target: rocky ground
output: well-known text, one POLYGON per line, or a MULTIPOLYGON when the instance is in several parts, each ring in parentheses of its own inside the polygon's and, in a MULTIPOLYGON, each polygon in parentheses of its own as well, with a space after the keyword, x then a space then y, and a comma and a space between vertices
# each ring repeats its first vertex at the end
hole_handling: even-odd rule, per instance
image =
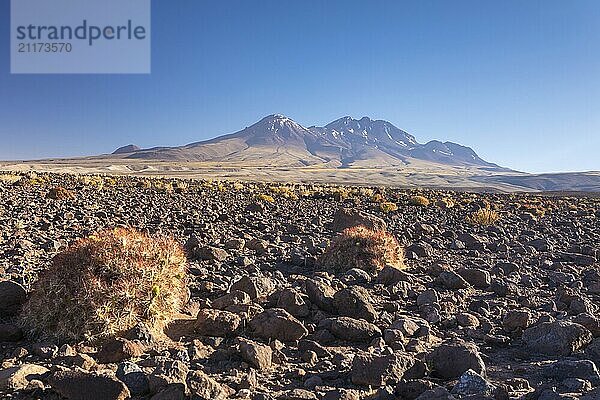
POLYGON ((66 175, 2 177, 0 187, 0 397, 19 399, 299 399, 600 399, 600 318, 598 312, 600 293, 600 198, 569 197, 330 187, 178 181, 125 178, 85 178, 66 175), (166 332, 168 338, 155 338, 141 325, 99 348, 84 344, 39 343, 18 327, 18 311, 38 273, 70 242, 104 228, 131 226, 147 232, 173 235, 188 251, 191 302, 166 332), (355 269, 340 273, 323 270, 316 260, 342 228, 359 223, 387 228, 406 248, 406 270, 387 268, 375 275, 355 269), (467 221, 472 213, 480 209, 496 210, 501 218, 490 226, 467 221), (381 200, 396 203, 398 210, 382 212, 381 200), (432 201, 428 206, 414 204, 416 193, 432 201), (71 193, 50 191, 58 186, 66 188, 71 193))

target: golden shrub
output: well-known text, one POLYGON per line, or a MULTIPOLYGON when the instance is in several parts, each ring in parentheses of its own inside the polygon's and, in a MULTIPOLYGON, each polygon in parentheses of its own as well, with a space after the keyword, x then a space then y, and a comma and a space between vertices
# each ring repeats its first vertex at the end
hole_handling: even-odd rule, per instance
POLYGON ((273 203, 274 202, 274 198, 272 196, 263 194, 259 194, 258 196, 257 194, 257 200, 265 202, 273 203))
POLYGON ((381 211, 385 213, 393 212, 398 210, 398 205, 397 207, 396 203, 390 202, 381 202, 379 206, 381 211))
POLYGON ((399 244, 395 237, 389 233, 384 231, 374 231, 362 226, 358 226, 346 229, 337 237, 333 241, 323 254, 318 258, 318 265, 328 270, 335 272, 344 272, 353 268, 358 268, 374 274, 383 269, 386 265, 394 268, 401 269, 405 268, 404 259, 404 250, 399 244))
POLYGON ((426 197, 418 195, 419 196, 415 196, 411 197, 410 202, 410 204, 418 206, 427 207, 430 203, 429 199, 426 198, 426 197))
POLYGON ((28 301, 24 306, 21 315, 21 324, 34 335, 59 341, 74 342, 84 340, 99 341, 128 330, 141 321, 159 334, 163 327, 174 319, 187 300, 186 259, 182 248, 172 238, 147 236, 134 230, 118 228, 101 232, 72 244, 69 248, 55 256, 51 266, 41 274, 28 301))
POLYGON ((496 223, 500 219, 500 215, 495 211, 488 207, 482 208, 470 214, 466 219, 467 222, 474 225, 492 225, 496 223))

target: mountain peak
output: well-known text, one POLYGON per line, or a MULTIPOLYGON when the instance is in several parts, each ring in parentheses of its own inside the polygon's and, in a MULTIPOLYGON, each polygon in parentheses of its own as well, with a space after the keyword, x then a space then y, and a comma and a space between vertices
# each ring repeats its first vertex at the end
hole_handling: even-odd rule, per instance
POLYGON ((152 158, 156 159, 173 157, 179 160, 210 161, 244 161, 263 162, 267 165, 278 164, 309 165, 324 163, 343 166, 360 165, 398 165, 403 166, 415 159, 446 165, 458 165, 488 167, 498 167, 483 160, 470 148, 449 142, 433 141, 426 144, 420 144, 415 137, 384 120, 374 120, 367 116, 355 119, 350 116, 344 116, 322 127, 314 126, 306 128, 283 114, 271 114, 240 131, 206 141, 193 143, 186 146, 148 151, 137 151, 129 146, 119 149, 119 153, 132 152, 125 157, 132 158, 152 158))
POLYGON ((132 144, 131 144, 124 146, 120 147, 113 152, 112 154, 121 154, 132 153, 136 151, 141 150, 141 148, 136 145, 132 144))

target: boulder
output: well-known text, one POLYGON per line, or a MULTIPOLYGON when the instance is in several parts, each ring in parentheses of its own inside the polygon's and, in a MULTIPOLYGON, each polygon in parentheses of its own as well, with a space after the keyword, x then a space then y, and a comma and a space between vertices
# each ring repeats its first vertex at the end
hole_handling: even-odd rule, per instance
POLYGON ((493 396, 496 387, 490 383, 482 376, 474 371, 470 369, 462 374, 450 393, 462 396, 476 395, 485 396, 493 396))
POLYGON ((590 331, 581 325, 575 323, 564 321, 556 321, 554 322, 546 322, 538 324, 527 329, 523 333, 522 338, 528 348, 534 352, 551 355, 567 356, 583 348, 592 341, 592 335, 590 331))
POLYGON ((49 372, 48 368, 34 364, 23 364, 18 366, 8 368, 0 370, 0 391, 8 391, 21 390, 27 388, 31 380, 40 380, 42 376, 49 372))
POLYGON ((251 330, 256 337, 268 339, 277 339, 285 342, 299 340, 308 334, 307 330, 301 322, 283 309, 274 308, 265 310, 254 317, 249 324, 251 330))
POLYGON ((242 358, 253 367, 260 370, 265 370, 270 368, 272 363, 272 350, 269 346, 245 339, 240 339, 239 347, 242 358))
POLYGON ((431 368, 431 372, 435 376, 446 380, 459 378, 463 373, 470 369, 479 374, 485 377, 486 368, 477 348, 474 344, 468 343, 461 340, 456 340, 452 341, 447 341, 443 343, 428 354, 427 353, 426 359, 431 368))
POLYGON ((122 361, 141 356, 144 352, 144 348, 140 343, 122 338, 115 338, 104 343, 96 355, 96 359, 102 364, 113 363, 118 363, 122 361))
POLYGON ((196 332, 204 336, 208 336, 225 337, 234 335, 241 323, 241 318, 236 314, 226 311, 211 309, 203 309, 198 312, 194 327, 196 332))
POLYGON ((372 322, 377 318, 377 313, 371 302, 369 292, 365 289, 359 286, 351 286, 338 291, 334 296, 334 305, 340 315, 351 317, 357 319, 363 319, 367 321, 372 322))
POLYGON ((348 317, 338 317, 330 320, 330 324, 329 331, 335 336, 340 339, 351 342, 368 342, 375 337, 378 337, 382 335, 381 330, 375 325, 364 320, 361 320, 348 317))
POLYGON ((48 382, 54 391, 66 398, 70 400, 124 400, 130 398, 130 393, 125 384, 113 376, 101 374, 83 372, 79 371, 56 371, 48 378, 48 382))
POLYGON ((395 384, 402 378, 407 370, 411 368, 414 363, 413 358, 407 355, 402 355, 392 354, 379 356, 371 354, 359 354, 354 357, 352 365, 351 374, 352 383, 356 385, 370 386, 377 387, 382 386, 389 382, 395 384))
POLYGON ((196 370, 188 373, 186 381, 188 389, 191 395, 191 399, 196 400, 202 400, 206 399, 217 400, 223 400, 228 398, 234 391, 226 385, 222 385, 202 371, 196 370))
POLYGON ((266 296, 272 293, 275 287, 273 282, 270 278, 264 277, 255 277, 245 276, 233 284, 231 290, 240 290, 248 294, 251 299, 255 299, 259 297, 266 296))
POLYGON ((527 328, 530 324, 532 319, 531 314, 528 310, 509 310, 505 315, 502 321, 502 326, 507 332, 511 332, 519 330, 523 330, 527 328))

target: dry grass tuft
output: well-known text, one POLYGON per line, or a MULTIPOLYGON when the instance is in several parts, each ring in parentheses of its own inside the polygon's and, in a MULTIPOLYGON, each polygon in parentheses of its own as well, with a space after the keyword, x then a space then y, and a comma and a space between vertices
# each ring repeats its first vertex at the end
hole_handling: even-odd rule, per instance
POLYGON ((257 195, 257 200, 264 202, 272 203, 275 201, 273 197, 269 195, 262 194, 258 194, 260 195, 257 195))
POLYGON ((65 187, 58 186, 57 187, 51 188, 47 194, 46 196, 48 199, 57 200, 66 200, 75 198, 75 194, 71 191, 64 188, 65 187))
POLYGON ((473 225, 482 225, 486 226, 489 225, 493 225, 500 219, 500 215, 495 211, 488 207, 482 208, 478 210, 467 216, 466 221, 473 225))
POLYGON ((373 274, 381 270, 386 266, 390 266, 399 269, 405 268, 404 259, 404 251, 397 241, 394 236, 384 231, 374 231, 362 226, 358 226, 346 229, 337 237, 332 242, 325 252, 320 257, 318 262, 320 266, 335 272, 344 272, 353 268, 358 268, 373 274))
POLYGON ((429 199, 423 196, 413 196, 410 200, 410 204, 418 206, 427 207, 430 203, 429 199))
POLYGON ((55 257, 50 268, 42 273, 35 285, 29 301, 25 304, 21 317, 22 323, 32 334, 53 340, 72 342, 84 340, 100 341, 132 328, 137 322, 142 321, 159 333, 165 325, 172 321, 187 300, 186 271, 186 259, 182 248, 171 238, 152 238, 133 230, 120 228, 100 232, 77 242, 55 257))
POLYGON ((385 202, 385 199, 382 194, 378 193, 376 193, 371 197, 371 201, 373 202, 380 203, 385 202))
POLYGON ((0 182, 9 184, 13 184, 20 180, 21 180, 22 176, 8 173, 6 174, 0 174, 0 182))
POLYGON ((398 210, 398 205, 397 207, 396 203, 390 202, 381 202, 379 206, 381 211, 385 213, 393 212, 398 210))
POLYGON ((102 177, 93 175, 84 175, 77 180, 85 186, 88 186, 94 189, 99 190, 103 189, 104 185, 104 180, 102 177))

